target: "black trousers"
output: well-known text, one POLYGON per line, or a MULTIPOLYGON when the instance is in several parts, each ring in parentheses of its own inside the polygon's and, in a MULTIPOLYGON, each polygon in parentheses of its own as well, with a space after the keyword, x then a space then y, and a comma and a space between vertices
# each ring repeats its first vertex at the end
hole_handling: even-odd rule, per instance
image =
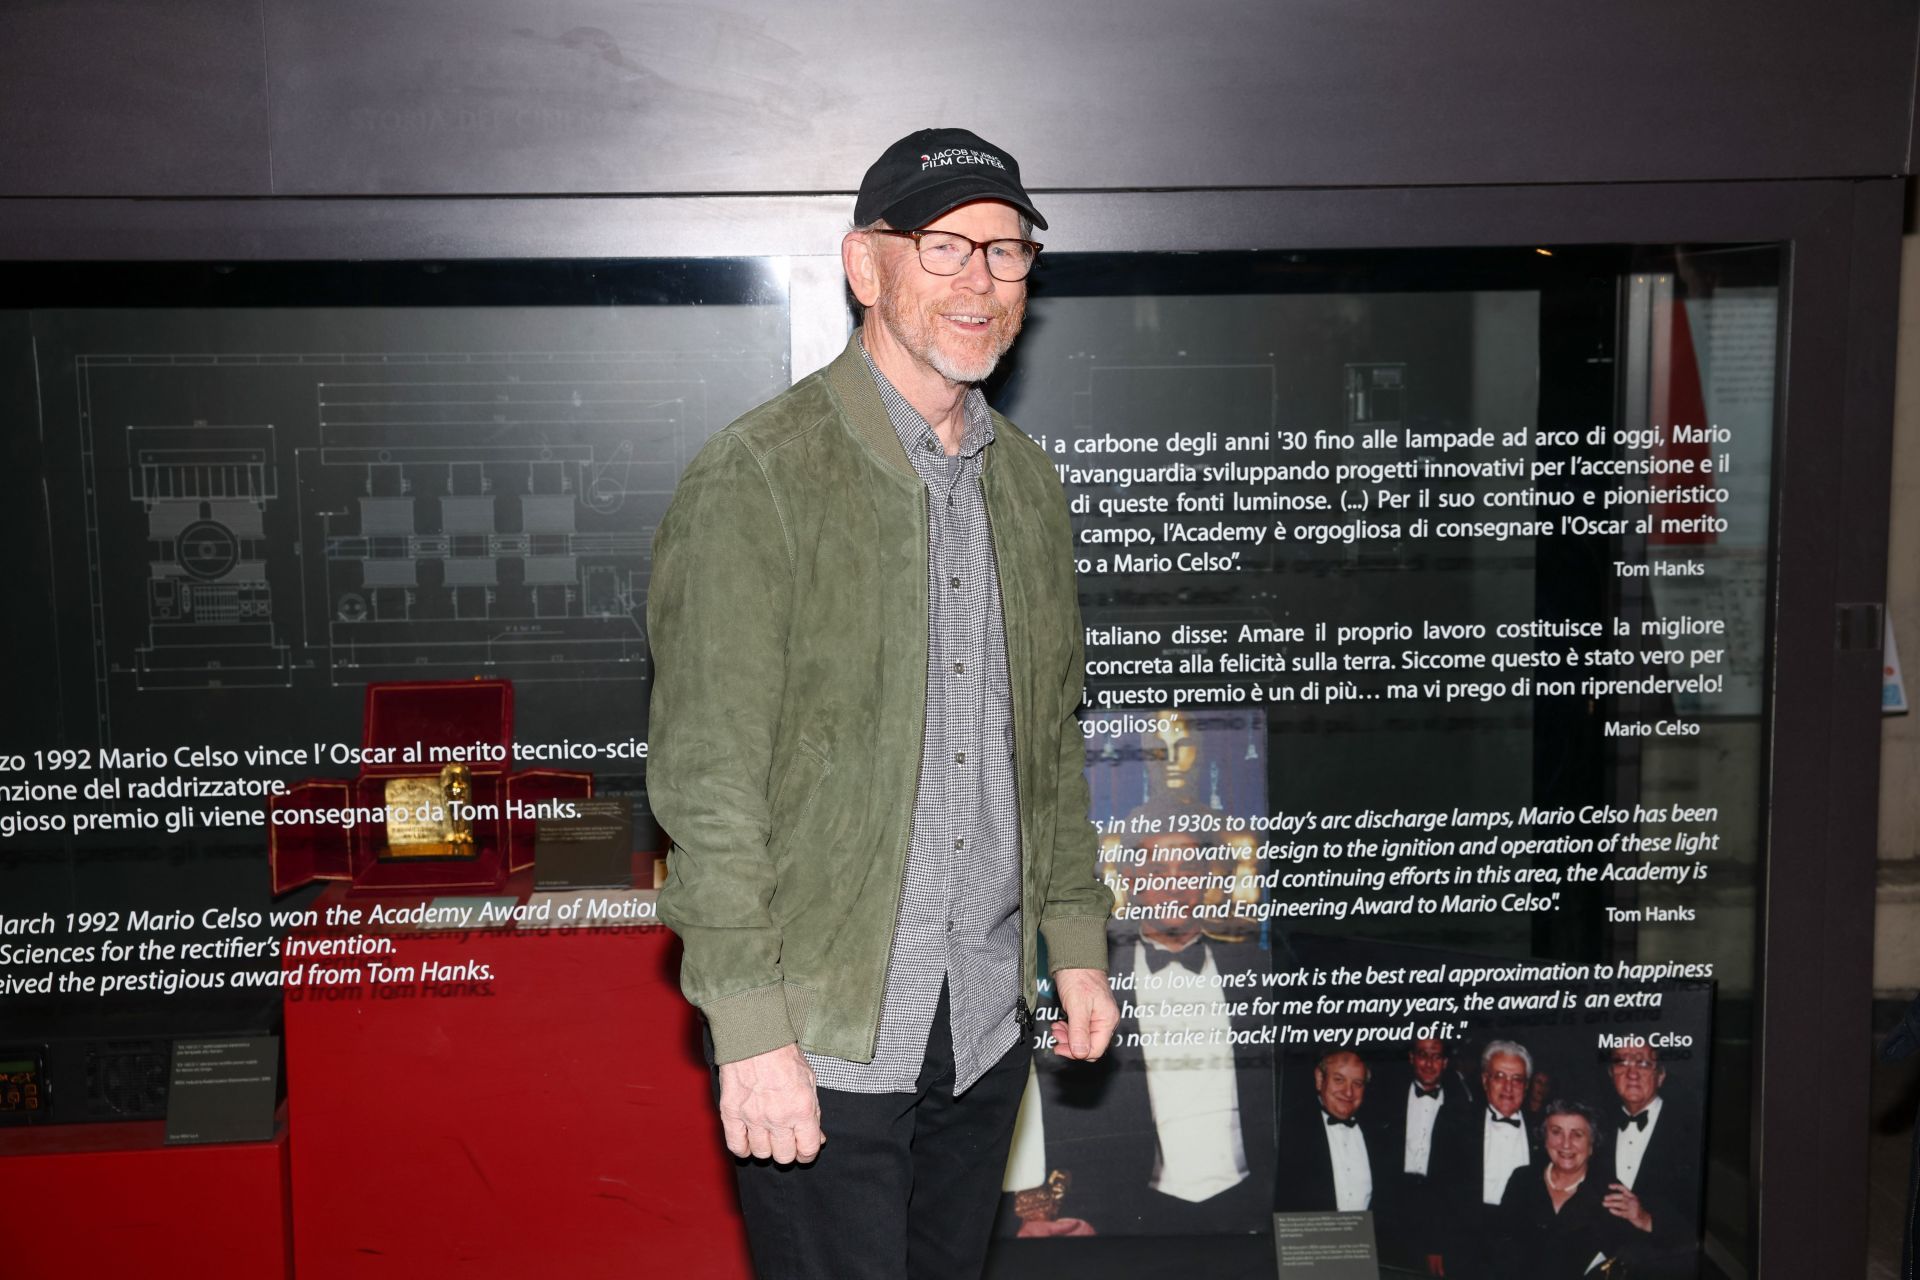
POLYGON ((765 1160, 737 1160, 738 1187, 757 1276, 765 1280, 978 1280, 982 1273, 1018 1108, 1028 1073, 1031 1049, 1025 1037, 959 1098, 953 1097, 954 1067, 946 992, 943 987, 921 1071, 912 1092, 868 1094, 821 1088, 819 1094, 826 1143, 813 1164, 781 1166, 765 1160))

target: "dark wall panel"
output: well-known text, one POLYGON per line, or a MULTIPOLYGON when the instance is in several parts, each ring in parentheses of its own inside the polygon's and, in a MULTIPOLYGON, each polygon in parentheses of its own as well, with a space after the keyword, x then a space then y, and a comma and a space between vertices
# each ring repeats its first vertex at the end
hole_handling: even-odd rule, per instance
POLYGON ((1915 65, 1912 88, 1909 101, 1909 121, 1907 135, 1907 145, 1908 149, 1905 173, 1910 175, 1920 171, 1920 38, 1916 38, 1913 54, 1915 65))
POLYGON ((284 193, 723 192, 848 190, 882 145, 912 125, 961 120, 1016 150, 1036 186, 1071 188, 1498 183, 1895 174, 1907 167, 1916 9, 1898 0, 1705 0, 1682 6, 1537 0, 1411 6, 1394 0, 1205 0, 1179 5, 1140 0, 1035 5, 1022 0, 985 0, 932 34, 930 12, 842 0, 737 0, 729 5, 656 5, 590 0, 554 6, 539 0, 265 0, 277 190, 284 193))
POLYGON ((0 194, 238 195, 271 193, 261 9, 257 0, 61 0, 21 3, 15 0, 0 15, 0 194))
POLYGON ((1036 186, 1058 188, 1457 184, 1872 175, 1909 171, 1916 10, 1896 0, 1842 0, 1815 8, 1783 0, 1705 0, 1689 6, 1596 6, 1557 0, 1410 7, 1387 0, 1204 0, 1180 6, 1133 0, 1046 5, 987 0, 942 38, 890 6, 834 0, 737 0, 731 5, 653 5, 583 0, 559 8, 527 0, 183 0, 12 0, 0 22, 0 195, 733 192, 847 190, 879 147, 913 124, 962 120, 1019 151, 1036 186))

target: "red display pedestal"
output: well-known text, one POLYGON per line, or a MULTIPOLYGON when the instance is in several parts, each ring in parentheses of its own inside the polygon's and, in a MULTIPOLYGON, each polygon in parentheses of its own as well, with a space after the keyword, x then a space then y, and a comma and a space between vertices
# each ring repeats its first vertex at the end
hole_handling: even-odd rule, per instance
POLYGON ((284 1109, 271 1142, 165 1146, 163 1122, 34 1126, 0 1129, 0 1274, 9 1277, 140 1277, 144 1280, 250 1280, 290 1276, 288 1142, 284 1109))
MULTIPOLYGON (((289 1094, 299 1135, 292 1166, 298 1280, 372 1276, 502 1278, 555 1273, 577 1280, 653 1275, 744 1280, 750 1267, 694 1013, 677 989, 678 942, 664 927, 528 927, 431 934, 365 927, 295 933, 293 938, 377 938, 393 944, 389 954, 287 957, 284 966, 365 967, 368 979, 356 985, 288 988, 285 1029, 289 1094), (372 965, 418 972, 411 981, 375 982, 372 965), (448 979, 476 964, 488 977, 448 979)), ((351 897, 335 885, 317 901, 316 908, 403 905, 399 900, 351 897)))

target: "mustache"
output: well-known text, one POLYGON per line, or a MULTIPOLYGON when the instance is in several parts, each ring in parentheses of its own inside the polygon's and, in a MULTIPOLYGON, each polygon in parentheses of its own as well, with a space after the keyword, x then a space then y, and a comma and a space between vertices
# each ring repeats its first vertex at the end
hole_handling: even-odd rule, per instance
POLYGON ((990 321, 1000 319, 1012 314, 1012 309, 996 300, 983 299, 958 305, 941 302, 929 303, 929 309, 934 315, 985 315, 990 321))

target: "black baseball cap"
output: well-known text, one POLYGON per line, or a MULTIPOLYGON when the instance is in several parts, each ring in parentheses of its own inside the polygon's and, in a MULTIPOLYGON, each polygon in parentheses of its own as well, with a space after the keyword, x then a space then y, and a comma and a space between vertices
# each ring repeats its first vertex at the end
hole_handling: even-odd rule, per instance
POLYGON ((966 129, 921 129, 892 144, 867 171, 857 197, 853 221, 862 226, 882 219, 899 229, 918 229, 960 205, 980 199, 1000 200, 1024 212, 1039 229, 1048 227, 1021 184, 1018 164, 1012 156, 966 129))

